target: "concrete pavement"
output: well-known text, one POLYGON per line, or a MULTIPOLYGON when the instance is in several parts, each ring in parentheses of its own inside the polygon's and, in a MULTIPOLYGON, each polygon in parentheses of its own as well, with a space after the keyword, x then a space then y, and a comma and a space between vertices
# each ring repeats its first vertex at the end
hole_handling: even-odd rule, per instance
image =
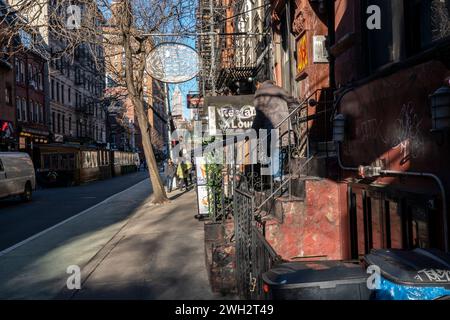
POLYGON ((0 299, 175 299, 215 299, 210 290, 204 261, 203 224, 193 218, 196 213, 195 192, 175 194, 171 203, 163 206, 154 206, 150 204, 150 187, 147 179, 130 189, 123 192, 88 211, 26 243, 10 252, 0 256, 0 299), (82 286, 81 291, 69 291, 65 289, 68 276, 66 270, 69 265, 80 265, 82 286))
POLYGON ((17 199, 8 199, 0 200, 0 252, 5 249, 34 235, 58 223, 67 219, 84 210, 89 208, 115 194, 132 186, 148 177, 148 172, 138 172, 106 180, 93 182, 85 185, 67 188, 53 188, 37 190, 33 195, 33 201, 28 203, 24 203, 17 199))

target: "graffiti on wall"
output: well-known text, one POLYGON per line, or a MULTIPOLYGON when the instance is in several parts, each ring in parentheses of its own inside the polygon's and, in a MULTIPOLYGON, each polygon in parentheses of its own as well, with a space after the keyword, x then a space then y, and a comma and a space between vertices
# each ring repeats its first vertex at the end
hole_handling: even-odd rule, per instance
POLYGON ((365 148, 365 155, 373 158, 377 158, 381 156, 380 152, 385 152, 389 150, 393 150, 400 151, 401 156, 400 163, 402 165, 413 159, 422 157, 425 153, 425 146, 424 137, 422 132, 423 128, 423 119, 419 116, 415 110, 415 106, 411 101, 402 105, 399 115, 395 119, 391 130, 387 131, 388 127, 386 121, 382 119, 372 118, 368 120, 361 121, 356 127, 356 139, 348 141, 343 150, 346 155, 351 155, 356 150, 361 149, 361 143, 371 147, 365 148), (373 148, 374 143, 385 149, 373 148))
POLYGON ((400 117, 396 121, 396 133, 393 137, 394 141, 393 140, 394 149, 400 149, 403 156, 402 163, 409 161, 412 158, 418 158, 424 155, 425 149, 424 139, 421 133, 422 120, 415 111, 414 104, 411 102, 403 105, 401 110, 400 117))
POLYGON ((385 143, 387 142, 384 136, 384 134, 382 130, 383 128, 383 120, 373 119, 369 119, 371 120, 363 121, 361 124, 357 129, 356 132, 358 137, 360 137, 363 142, 370 142, 376 140, 381 141, 385 143))

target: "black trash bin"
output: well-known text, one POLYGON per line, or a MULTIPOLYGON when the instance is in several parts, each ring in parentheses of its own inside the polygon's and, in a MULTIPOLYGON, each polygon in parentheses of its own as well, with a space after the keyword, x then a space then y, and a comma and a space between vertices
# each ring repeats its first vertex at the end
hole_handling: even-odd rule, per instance
POLYGON ((450 255, 436 249, 425 249, 403 250, 391 249, 387 250, 372 250, 371 254, 365 256, 364 260, 368 266, 371 265, 378 267, 380 272, 380 280, 375 292, 375 298, 378 300, 423 300, 446 299, 450 296, 450 255))
POLYGON ((372 292, 368 288, 367 283, 368 275, 361 265, 336 261, 318 261, 316 262, 298 262, 281 264, 267 272, 263 275, 264 287, 272 299, 277 300, 370 300, 372 292))

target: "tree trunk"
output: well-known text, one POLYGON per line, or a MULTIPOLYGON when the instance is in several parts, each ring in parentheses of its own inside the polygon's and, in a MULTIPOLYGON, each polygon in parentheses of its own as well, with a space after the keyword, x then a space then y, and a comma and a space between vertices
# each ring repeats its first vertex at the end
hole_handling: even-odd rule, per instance
POLYGON ((161 204, 165 203, 169 201, 166 194, 165 190, 164 185, 161 179, 152 146, 149 129, 149 124, 147 116, 145 114, 143 105, 142 101, 133 97, 132 100, 134 106, 136 110, 138 122, 141 133, 144 152, 146 161, 148 165, 150 179, 153 189, 152 204, 161 204))
POLYGON ((120 27, 122 34, 122 42, 125 54, 125 65, 126 81, 128 94, 135 109, 141 133, 144 152, 149 171, 151 185, 153 190, 152 204, 162 204, 169 201, 166 194, 165 189, 160 176, 153 150, 149 131, 150 125, 148 121, 148 117, 145 112, 144 103, 144 99, 142 89, 144 77, 145 61, 145 50, 142 50, 143 42, 140 43, 139 53, 133 53, 133 38, 132 34, 133 26, 133 19, 129 0, 121 0, 122 9, 121 14, 120 27), (136 59, 140 62, 135 64, 136 59))

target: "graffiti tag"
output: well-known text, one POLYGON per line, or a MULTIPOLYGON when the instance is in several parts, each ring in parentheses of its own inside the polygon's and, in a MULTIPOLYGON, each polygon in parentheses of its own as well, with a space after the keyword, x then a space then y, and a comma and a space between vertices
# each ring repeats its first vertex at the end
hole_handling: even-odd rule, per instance
POLYGON ((420 270, 415 278, 423 282, 423 278, 419 275, 421 274, 427 277, 430 282, 450 282, 450 270, 429 269, 422 269, 424 270, 420 270))
POLYGON ((417 114, 414 109, 414 105, 410 102, 402 106, 400 117, 397 120, 397 133, 394 138, 393 145, 394 143, 394 149, 400 148, 402 153, 405 160, 412 158, 418 158, 424 154, 424 141, 423 137, 420 132, 422 121, 417 114))

